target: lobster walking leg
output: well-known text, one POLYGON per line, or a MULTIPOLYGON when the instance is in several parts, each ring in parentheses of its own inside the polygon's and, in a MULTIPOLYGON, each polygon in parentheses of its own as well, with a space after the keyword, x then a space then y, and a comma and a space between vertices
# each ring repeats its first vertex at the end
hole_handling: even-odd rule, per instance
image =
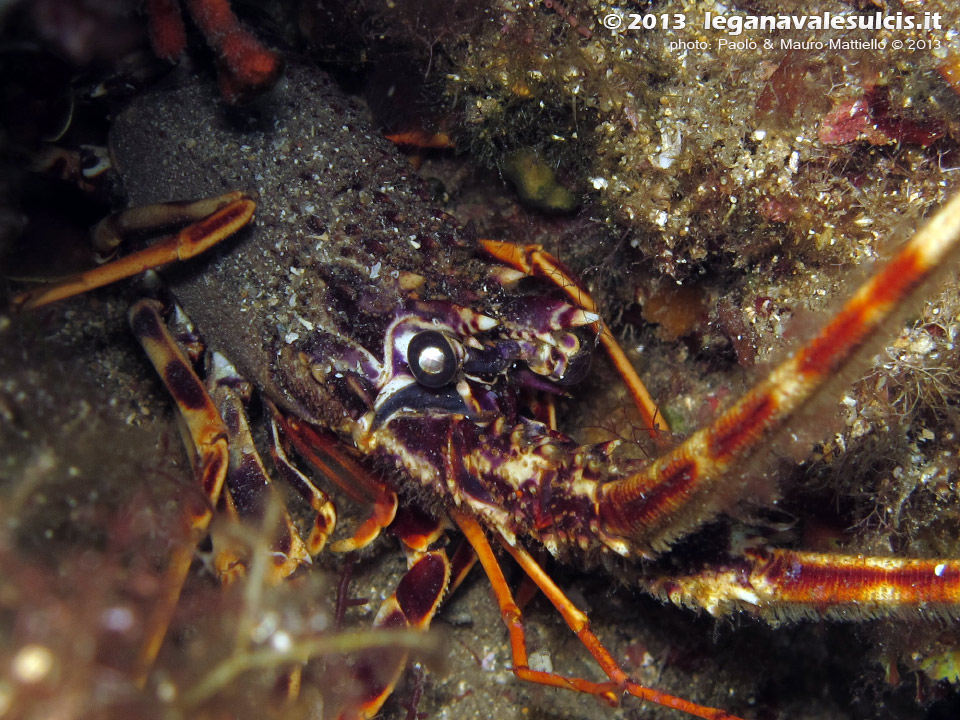
POLYGON ((318 431, 309 425, 294 418, 275 412, 274 418, 298 452, 313 466, 359 502, 372 504, 372 514, 357 528, 352 537, 338 541, 330 547, 336 552, 347 552, 364 548, 377 538, 381 530, 392 523, 396 515, 398 504, 396 492, 382 484, 371 479, 366 471, 352 458, 345 454, 328 434, 318 431))
MULTIPOLYGON (((227 496, 230 500, 229 507, 241 520, 263 523, 272 490, 272 482, 256 448, 247 418, 245 405, 249 400, 249 386, 230 363, 218 353, 213 353, 207 386, 210 395, 227 429, 229 462, 227 481, 227 496)), ((310 562, 310 554, 286 509, 281 504, 277 526, 265 529, 272 534, 272 564, 269 571, 270 581, 277 582, 288 576, 303 564, 310 562)), ((221 562, 225 554, 218 548, 217 567, 222 580, 231 580, 244 571, 247 552, 228 552, 229 562, 221 562)))
POLYGON ((186 513, 191 529, 191 540, 174 550, 167 569, 164 585, 165 591, 148 623, 147 639, 137 660, 136 677, 143 682, 161 646, 194 555, 196 545, 206 533, 226 478, 228 465, 227 430, 203 385, 162 320, 159 302, 147 299, 138 302, 131 309, 129 318, 132 329, 177 405, 184 420, 197 458, 197 472, 206 502, 194 507, 186 506, 186 513))
POLYGON ((613 705, 618 704, 621 694, 625 692, 651 702, 709 720, 740 720, 736 717, 720 710, 703 706, 638 684, 630 679, 590 629, 588 617, 574 606, 529 554, 501 538, 501 543, 562 615, 565 621, 600 665, 609 678, 609 682, 597 682, 529 668, 522 616, 485 534, 476 520, 455 510, 451 515, 473 547, 491 582, 500 607, 501 615, 509 633, 515 674, 518 678, 539 684, 595 695, 613 705))
POLYGON ((194 221, 175 234, 166 237, 145 249, 106 264, 64 279, 51 285, 37 288, 18 294, 13 299, 13 305, 23 310, 33 309, 101 287, 150 269, 194 257, 235 233, 251 221, 256 204, 239 191, 190 203, 166 203, 141 207, 122 212, 108 218, 95 234, 95 242, 102 251, 123 234, 131 231, 160 228, 167 225, 187 221, 194 221))
POLYGON ((295 489, 302 498, 309 503, 316 513, 313 526, 305 542, 310 555, 314 556, 320 553, 325 546, 336 525, 337 511, 334 502, 289 460, 278 425, 279 410, 266 400, 271 415, 270 422, 270 450, 275 468, 288 484, 295 489))
MULTIPOLYGON (((426 630, 452 583, 459 585, 473 563, 469 553, 457 551, 452 563, 444 551, 428 549, 442 536, 443 525, 434 519, 412 509, 398 513, 397 494, 368 472, 336 444, 307 424, 273 409, 273 419, 299 454, 359 501, 373 504, 372 514, 350 537, 330 546, 336 553, 364 547, 374 540, 383 528, 389 526, 409 550, 409 567, 394 592, 383 602, 374 620, 374 628, 426 630)), ((339 715, 342 720, 373 718, 391 694, 407 663, 408 651, 398 648, 392 651, 380 649, 375 656, 361 655, 357 660, 353 673, 362 695, 347 699, 339 715)))
MULTIPOLYGON (((408 570, 392 595, 383 602, 374 621, 374 628, 427 630, 429 625, 446 593, 451 579, 451 563, 443 550, 413 554, 408 570)), ((406 666, 409 653, 406 649, 398 648, 390 652, 380 649, 374 657, 361 657, 353 672, 363 688, 363 695, 349 711, 340 712, 340 720, 367 719, 375 716, 391 693, 406 666)))

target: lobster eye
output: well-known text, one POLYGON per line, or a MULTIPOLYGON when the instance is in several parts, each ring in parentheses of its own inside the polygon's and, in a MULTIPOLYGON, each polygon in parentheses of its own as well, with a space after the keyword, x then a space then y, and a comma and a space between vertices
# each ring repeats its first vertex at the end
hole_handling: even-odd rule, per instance
POLYGON ((460 368, 457 355, 449 339, 443 334, 437 331, 430 330, 418 333, 409 342, 407 359, 411 372, 418 383, 429 388, 438 388, 448 384, 455 378, 460 368))

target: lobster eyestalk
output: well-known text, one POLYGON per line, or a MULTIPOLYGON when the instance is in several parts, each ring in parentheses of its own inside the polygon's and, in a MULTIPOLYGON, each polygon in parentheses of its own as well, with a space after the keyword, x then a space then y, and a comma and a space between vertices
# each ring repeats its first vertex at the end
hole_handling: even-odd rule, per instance
POLYGON ((674 541, 718 514, 727 496, 722 486, 731 482, 731 473, 794 413, 817 395, 831 377, 853 364, 868 341, 893 314, 918 293, 920 286, 932 278, 956 249, 960 238, 960 194, 948 202, 907 242, 879 273, 866 281, 818 335, 779 366, 709 426, 697 432, 672 451, 632 475, 603 484, 597 492, 597 512, 605 544, 624 555, 662 552, 674 541))

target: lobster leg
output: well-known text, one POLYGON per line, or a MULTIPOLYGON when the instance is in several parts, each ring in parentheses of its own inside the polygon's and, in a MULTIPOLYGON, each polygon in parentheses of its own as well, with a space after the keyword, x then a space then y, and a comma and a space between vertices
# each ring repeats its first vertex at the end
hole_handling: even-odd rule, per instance
MULTIPOLYGON (((528 275, 536 275, 548 279, 562 289, 575 305, 590 312, 596 312, 596 304, 590 294, 558 260, 538 245, 521 245, 485 239, 480 242, 485 251, 501 262, 528 275)), ((628 358, 605 322, 601 318, 599 340, 624 381, 653 439, 660 440, 662 435, 671 429, 628 358)))
MULTIPOLYGON (((391 532, 397 536, 408 550, 421 553, 426 552, 440 540, 446 530, 450 529, 450 522, 441 521, 416 507, 403 505, 400 509, 394 522, 390 527, 391 532)), ((452 593, 458 588, 477 561, 476 555, 468 542, 461 541, 450 558, 451 573, 448 592, 452 593)))
POLYGON ((36 308, 92 290, 135 275, 145 270, 188 259, 203 252, 239 230, 251 221, 256 204, 241 192, 233 192, 217 197, 189 203, 166 203, 135 208, 114 215, 104 221, 95 232, 95 246, 101 251, 117 244, 121 235, 134 231, 158 228, 187 221, 192 223, 175 234, 166 237, 146 249, 46 286, 20 293, 13 298, 13 306, 24 310, 36 308))
POLYGON ((476 520, 455 510, 452 517, 473 547, 491 582, 500 607, 501 615, 509 633, 515 674, 518 678, 535 683, 594 695, 612 705, 618 705, 622 693, 628 693, 644 700, 709 720, 740 720, 723 711, 707 707, 640 685, 629 678, 591 630, 587 616, 575 607, 529 554, 501 538, 500 542, 561 614, 566 622, 608 676, 609 682, 597 682, 529 668, 522 616, 485 534, 476 520))
MULTIPOLYGON (((219 353, 214 353, 207 389, 227 429, 229 462, 227 485, 232 509, 241 520, 263 521, 270 498, 271 480, 256 449, 247 418, 245 405, 249 398, 250 388, 231 365, 219 353)), ((272 566, 269 572, 270 579, 275 582, 287 577, 303 564, 310 562, 310 554, 286 509, 281 506, 279 520, 272 543, 272 566)), ((246 563, 240 559, 245 553, 217 551, 217 566, 222 579, 231 580, 243 572, 246 563)))
POLYGON ((409 129, 387 134, 384 137, 393 144, 403 149, 408 159, 415 170, 419 170, 423 162, 426 152, 430 150, 450 150, 455 148, 455 144, 447 134, 442 132, 431 133, 421 129, 409 129))
MULTIPOLYGON (((130 309, 130 322, 134 333, 174 399, 185 423, 188 448, 207 501, 202 507, 187 512, 192 534, 191 542, 175 551, 167 571, 166 593, 156 609, 138 665, 139 677, 144 678, 160 647, 198 543, 207 532, 214 508, 225 504, 233 514, 243 519, 264 518, 270 487, 269 477, 256 450, 246 417, 244 383, 231 365, 215 353, 207 387, 203 385, 177 341, 163 320, 161 302, 144 298, 130 309)), ((272 565, 267 571, 274 582, 282 579, 310 560, 309 552, 285 508, 281 508, 271 554, 272 565)), ((222 579, 229 581, 244 573, 246 552, 218 547, 215 563, 222 579)), ((333 512, 318 502, 315 506, 325 523, 333 512)))
POLYGON ((162 320, 160 302, 148 299, 137 302, 130 310, 129 319, 134 332, 176 403, 185 422, 196 455, 199 480, 206 502, 193 506, 185 505, 185 513, 191 529, 191 540, 174 550, 165 574, 165 593, 157 604, 148 624, 147 639, 137 660, 136 677, 143 682, 162 644, 198 543, 206 533, 226 478, 228 466, 227 429, 203 385, 162 320))
POLYGON ((311 556, 317 555, 324 547, 336 524, 337 512, 334 502, 299 470, 288 458, 282 440, 277 422, 278 411, 272 404, 266 401, 271 413, 270 425, 271 433, 270 452, 276 469, 288 484, 292 487, 309 503, 316 513, 313 527, 306 541, 307 549, 311 556))
MULTIPOLYGON (((283 430, 283 434, 304 458, 359 501, 373 504, 373 513, 351 537, 330 546, 337 552, 363 547, 373 541, 388 524, 409 551, 409 567, 393 594, 383 602, 374 620, 374 628, 426 630, 449 589, 460 584, 474 563, 470 553, 459 548, 452 562, 443 550, 428 550, 441 538, 444 528, 442 523, 412 508, 405 508, 399 513, 396 493, 376 479, 325 435, 297 419, 286 417, 272 408, 274 422, 283 430)), ((407 664, 408 652, 403 649, 390 650, 382 648, 373 656, 360 655, 352 672, 362 694, 345 700, 339 716, 342 720, 374 717, 392 692, 407 664)))
POLYGON ((372 504, 371 516, 359 526, 352 537, 341 540, 331 545, 333 552, 348 552, 366 547, 378 537, 382 529, 391 524, 396 516, 398 501, 395 491, 370 477, 357 461, 343 452, 334 439, 295 418, 285 416, 275 411, 273 417, 301 456, 358 502, 372 504))
POLYGON ((229 0, 186 0, 189 13, 209 44, 218 54, 218 76, 221 93, 226 102, 236 104, 243 103, 271 89, 283 73, 284 64, 278 54, 267 48, 250 32, 241 26, 230 6, 229 0))
POLYGON ((172 62, 178 60, 186 47, 186 30, 179 5, 179 0, 146 0, 145 4, 148 20, 148 33, 151 46, 155 55, 160 58, 172 62))
MULTIPOLYGON (((339 552, 364 547, 374 540, 382 529, 389 526, 409 550, 410 557, 408 570, 392 595, 383 602, 374 620, 374 628, 426 630, 450 586, 458 586, 474 563, 469 553, 458 551, 452 563, 443 550, 428 550, 440 537, 444 528, 436 519, 407 508, 399 513, 396 493, 374 478, 324 434, 294 418, 289 418, 271 408, 275 424, 303 457, 356 499, 373 504, 373 513, 349 539, 332 544, 332 550, 339 552)), ((408 652, 403 649, 379 649, 375 657, 360 655, 352 672, 363 694, 346 700, 339 716, 342 720, 374 717, 392 692, 407 664, 408 652)))
MULTIPOLYGON (((400 581, 394 593, 383 602, 374 621, 374 628, 427 630, 450 585, 452 570, 451 563, 444 551, 412 552, 407 572, 400 581)), ((350 710, 340 713, 340 720, 366 719, 374 717, 392 692, 407 664, 408 650, 398 648, 392 651, 380 649, 375 656, 361 656, 354 668, 354 674, 363 689, 363 695, 355 700, 350 710)))
POLYGON ((99 146, 85 145, 78 150, 70 150, 50 144, 32 158, 29 169, 33 172, 40 173, 72 184, 85 194, 95 198, 113 182, 116 174, 112 166, 107 149, 99 146))

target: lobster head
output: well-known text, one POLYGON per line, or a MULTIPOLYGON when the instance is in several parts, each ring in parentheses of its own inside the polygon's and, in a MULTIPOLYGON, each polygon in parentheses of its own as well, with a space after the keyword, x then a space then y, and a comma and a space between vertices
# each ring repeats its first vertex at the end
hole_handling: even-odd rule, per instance
POLYGON ((555 298, 537 297, 507 300, 484 314, 448 301, 407 300, 398 308, 384 333, 382 349, 376 353, 343 336, 327 332, 317 333, 298 358, 301 367, 308 367, 313 381, 333 391, 344 410, 340 431, 348 430, 358 439, 401 418, 428 421, 444 417, 464 418, 484 426, 498 418, 512 419, 518 414, 518 398, 525 391, 537 390, 560 394, 565 386, 585 377, 597 341, 596 316, 555 298))

